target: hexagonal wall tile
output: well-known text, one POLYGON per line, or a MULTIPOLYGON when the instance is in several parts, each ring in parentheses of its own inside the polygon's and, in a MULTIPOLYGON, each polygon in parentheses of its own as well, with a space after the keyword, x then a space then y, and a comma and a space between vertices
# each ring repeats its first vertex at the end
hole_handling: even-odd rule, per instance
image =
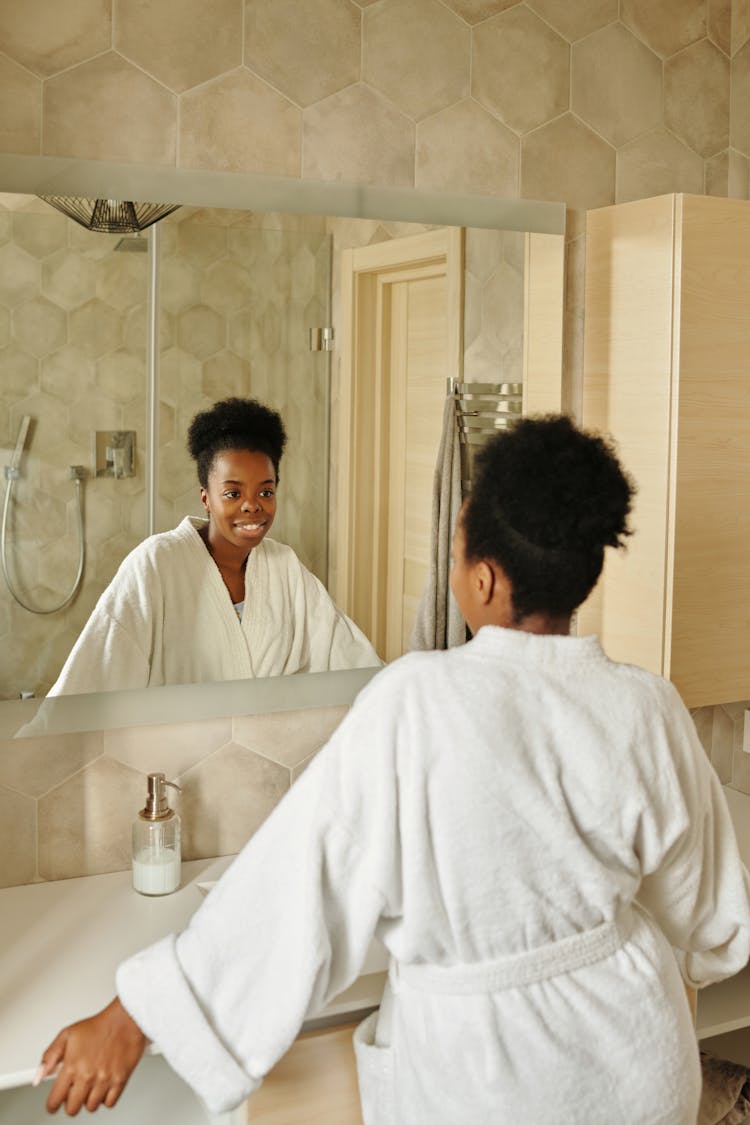
POLYGON ((569 93, 569 45, 531 11, 521 5, 491 19, 475 28, 473 42, 472 94, 515 132, 524 133, 561 114, 568 109, 569 93))
POLYGON ((244 68, 240 68, 181 96, 180 109, 180 166, 235 171, 259 171, 269 174, 296 176, 300 174, 299 143, 301 123, 300 110, 265 82, 244 68))
POLYGON ((176 98, 142 71, 113 52, 107 52, 48 81, 45 88, 43 137, 45 154, 93 159, 155 164, 174 164, 176 155, 176 98))
MULTIPOLYGON (((148 326, 148 310, 145 303, 131 309, 124 317, 123 340, 123 346, 134 354, 141 357, 145 357, 148 326)), ((159 311, 158 337, 160 348, 165 349, 173 345, 175 333, 174 317, 162 307, 159 311)))
POLYGON ((146 254, 114 253, 101 259, 96 265, 96 294, 99 299, 114 308, 122 312, 141 304, 147 298, 147 282, 148 264, 146 254))
POLYGON ((357 81, 360 76, 360 11, 348 0, 308 0, 302 5, 293 0, 245 0, 244 62, 247 67, 301 107, 314 103, 357 81))
POLYGON ((661 123, 662 89, 662 64, 659 58, 618 22, 585 38, 572 48, 572 109, 616 148, 661 123))
POLYGON ((675 192, 703 193, 704 168, 702 159, 665 129, 660 128, 624 146, 618 152, 616 189, 618 202, 624 202, 639 198, 675 192))
POLYGON ((145 395, 146 385, 146 369, 141 359, 123 348, 103 355, 96 363, 96 384, 108 395, 117 401, 125 403, 140 395, 145 395))
POLYGON ((471 24, 475 24, 518 4, 521 0, 445 0, 446 6, 467 22, 471 24))
POLYGON ((39 372, 39 365, 37 359, 12 342, 0 350, 0 369, 2 373, 2 395, 11 399, 27 395, 36 388, 39 372))
POLYGON ((69 249, 63 249, 44 261, 42 267, 42 292, 57 304, 66 309, 72 309, 95 297, 95 264, 90 258, 69 249))
POLYGON ((233 721, 234 737, 235 742, 279 764, 290 768, 299 764, 327 742, 348 711, 347 706, 332 706, 285 712, 236 717, 233 721))
POLYGON ((662 57, 667 57, 703 37, 706 32, 706 0, 659 0, 658 4, 650 0, 621 0, 620 19, 649 47, 662 57))
POLYGON ((231 743, 212 754, 181 777, 183 791, 180 804, 183 832, 183 855, 185 859, 231 854, 241 849, 270 813, 290 786, 289 770, 231 743))
POLYGON ((102 756, 42 797, 38 803, 39 833, 39 871, 44 879, 57 879, 127 869, 131 862, 131 828, 134 815, 142 805, 145 781, 141 773, 102 756))
POLYGON ((568 237, 576 237, 583 227, 585 210, 614 202, 615 180, 615 150, 570 113, 522 138, 521 193, 525 198, 555 200, 576 200, 576 210, 568 213, 568 237))
POLYGON ((201 360, 177 347, 172 347, 162 353, 160 359, 160 393, 162 401, 176 406, 184 397, 190 401, 199 391, 202 375, 201 360))
POLYGON ((42 359, 40 366, 40 378, 42 389, 66 402, 70 401, 79 392, 91 384, 94 376, 94 367, 92 359, 81 350, 73 345, 65 345, 42 359))
POLYGON ((242 63, 242 0, 181 0, 179 11, 156 0, 115 0, 115 48, 177 93, 216 77, 242 63))
POLYGON ((42 88, 41 81, 5 55, 0 54, 0 151, 21 154, 39 154, 41 141, 41 110, 42 88))
MULTIPOLYGON (((745 110, 750 101, 750 39, 732 59, 731 80, 730 145, 745 155, 750 157, 750 115, 745 110)), ((2 267, 0 267, 0 286, 2 283, 2 267)), ((0 251, 0 261, 2 261, 2 251, 0 251)))
POLYGON ((732 5, 731 0, 707 0, 707 28, 708 36, 728 57, 731 53, 732 47, 732 5))
POLYGON ((226 313, 234 310, 246 303, 252 295, 252 283, 247 270, 231 259, 227 258, 213 264, 207 269, 201 283, 201 297, 203 302, 220 312, 226 313))
POLYGON ((14 243, 8 243, 0 248, 0 303, 12 307, 35 296, 38 292, 40 284, 40 264, 14 243))
POLYGON ((66 337, 67 324, 65 311, 43 297, 39 297, 18 306, 13 310, 12 321, 12 331, 20 346, 31 354, 40 357, 48 354, 64 344, 66 337))
MULTIPOLYGON (((164 772, 169 780, 176 780, 216 750, 230 742, 232 735, 232 721, 228 718, 187 723, 172 723, 155 726, 142 726, 104 732, 104 751, 108 757, 145 774, 156 771, 164 772)), ((178 798, 170 799, 170 804, 174 804, 178 798)))
MULTIPOLYGON (((96 430, 122 429, 122 407, 95 387, 84 389, 82 393, 71 399, 70 406, 70 434, 73 440, 91 446, 96 430)), ((118 486, 123 482, 117 482, 118 486)))
POLYGON ((162 306, 172 313, 179 313, 200 301, 200 278, 198 273, 188 261, 179 255, 161 258, 159 274, 159 299, 162 306))
POLYGON ((396 0, 385 0, 364 13, 363 36, 363 80, 386 96, 401 110, 416 120, 437 112, 466 96, 469 90, 470 30, 436 0, 412 0, 407 6, 396 0))
POLYGON ((120 346, 123 338, 123 321, 121 315, 109 305, 96 298, 71 311, 69 318, 69 342, 77 346, 91 358, 95 358, 120 346))
POLYGON ((575 4, 567 0, 528 0, 528 6, 561 33, 568 41, 573 42, 603 27, 617 19, 618 15, 618 0, 576 0, 575 4))
POLYGON ((243 397, 250 393, 251 383, 251 366, 247 361, 230 351, 221 351, 207 360, 203 366, 202 388, 205 395, 216 401, 229 396, 243 397))
POLYGON ((191 266, 202 273, 211 263, 217 261, 227 253, 227 231, 219 227, 186 222, 179 226, 177 237, 177 251, 180 257, 191 266))
POLYGON ((45 0, 31 0, 27 3, 9 3, 0 5, 0 41, 4 52, 37 74, 47 76, 74 65, 105 50, 110 46, 111 28, 111 5, 109 0, 70 0, 63 5, 49 6, 45 0))
POLYGON ((179 347, 185 351, 203 359, 218 351, 224 346, 226 328, 224 318, 214 310, 205 305, 197 305, 180 315, 178 322, 178 330, 177 335, 179 347))
POLYGON ((303 163, 306 175, 313 179, 400 186, 413 186, 415 125, 387 100, 369 87, 357 84, 305 110, 303 117, 303 163), (373 137, 378 137, 378 144, 373 144, 373 137))
POLYGON ((13 215, 13 233, 14 241, 33 257, 41 259, 51 255, 66 245, 68 220, 48 207, 45 214, 17 212, 13 215))
POLYGON ((0 787, 0 848, 2 848, 3 862, 0 872, 0 886, 7 887, 26 884, 34 880, 36 873, 36 803, 31 799, 11 790, 0 787))
POLYGON ((727 148, 729 141, 730 60, 715 46, 705 38, 669 59, 664 65, 665 96, 664 101, 664 124, 693 149, 704 157, 710 157, 727 148))
POLYGON ((513 198, 517 193, 520 149, 518 137, 473 100, 466 99, 418 123, 416 137, 416 186, 435 190, 484 193, 513 198))

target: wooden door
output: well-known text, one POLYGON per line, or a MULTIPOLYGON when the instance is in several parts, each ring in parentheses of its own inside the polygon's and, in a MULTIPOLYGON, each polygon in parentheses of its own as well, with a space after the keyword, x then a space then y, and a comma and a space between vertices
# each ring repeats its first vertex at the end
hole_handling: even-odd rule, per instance
POLYGON ((370 637, 382 658, 390 661, 406 651, 430 557, 431 497, 448 377, 460 377, 462 365, 462 231, 445 229, 343 253, 342 263, 343 340, 341 354, 340 420, 336 600, 370 637))

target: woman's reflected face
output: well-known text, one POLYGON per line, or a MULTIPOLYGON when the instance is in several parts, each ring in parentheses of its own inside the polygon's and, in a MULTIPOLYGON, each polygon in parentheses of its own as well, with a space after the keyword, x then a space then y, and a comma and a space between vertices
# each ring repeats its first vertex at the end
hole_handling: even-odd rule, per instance
POLYGON ((259 544, 270 528, 275 517, 277 479, 272 460, 265 453, 240 449, 218 451, 209 470, 207 488, 201 488, 201 500, 210 518, 209 537, 213 542, 221 538, 231 545, 248 551, 259 544))

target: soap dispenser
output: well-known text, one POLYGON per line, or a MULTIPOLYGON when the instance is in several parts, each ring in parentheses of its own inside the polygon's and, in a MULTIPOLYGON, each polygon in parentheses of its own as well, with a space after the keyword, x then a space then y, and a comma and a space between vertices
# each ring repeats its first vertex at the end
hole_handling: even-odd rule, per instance
POLYGON ((139 813, 133 825, 132 838, 132 860, 133 888, 144 895, 162 895, 171 893, 179 887, 181 874, 181 841, 180 818, 167 802, 166 787, 170 786, 179 792, 179 786, 165 780, 165 773, 149 773, 146 805, 139 813))

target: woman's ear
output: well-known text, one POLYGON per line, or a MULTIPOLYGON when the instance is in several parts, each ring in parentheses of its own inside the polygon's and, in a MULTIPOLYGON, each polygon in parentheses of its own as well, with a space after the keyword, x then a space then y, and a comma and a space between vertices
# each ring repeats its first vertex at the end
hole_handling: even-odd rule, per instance
POLYGON ((480 560, 475 564, 474 577, 474 583, 475 590, 479 603, 486 606, 491 602, 494 595, 496 578, 492 566, 485 560, 480 560))
POLYGON ((207 492, 205 488, 201 487, 200 490, 200 498, 206 512, 210 514, 209 504, 208 506, 207 492))

